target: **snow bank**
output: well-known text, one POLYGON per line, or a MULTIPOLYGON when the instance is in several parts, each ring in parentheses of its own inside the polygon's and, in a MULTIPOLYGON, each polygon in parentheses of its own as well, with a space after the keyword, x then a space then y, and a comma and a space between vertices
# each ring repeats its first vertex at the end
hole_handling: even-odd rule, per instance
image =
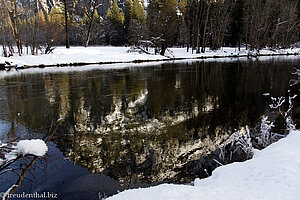
POLYGON ((253 159, 240 163, 235 163, 220 167, 215 170, 210 178, 202 179, 195 179, 194 186, 186 185, 163 184, 158 186, 146 188, 127 190, 107 199, 110 200, 160 200, 188 200, 192 199, 219 200, 270 200, 294 200, 300 198, 300 155, 300 131, 290 131, 290 134, 285 138, 273 144, 261 151, 256 151, 253 159))
MULTIPOLYGON (((20 67, 25 65, 29 66, 48 65, 52 65, 74 63, 88 63, 111 62, 130 62, 136 60, 154 60, 165 59, 165 57, 158 55, 151 55, 135 53, 127 53, 130 47, 87 47, 89 48, 81 47, 71 47, 69 50, 64 47, 56 47, 53 52, 54 53, 49 54, 39 55, 25 55, 21 56, 15 55, 13 57, 7 58, 9 62, 13 63, 11 65, 20 67)), ((0 60, 0 63, 7 59, 2 57, 0 60)))
MULTIPOLYGON (((40 55, 37 56, 33 55, 25 55, 21 56, 15 55, 9 58, 0 57, 0 64, 7 62, 11 63, 11 66, 17 67, 28 66, 38 66, 40 65, 49 66, 74 63, 106 63, 115 62, 119 63, 123 62, 126 63, 136 61, 150 61, 168 60, 169 58, 160 55, 156 55, 140 54, 136 52, 129 53, 127 52, 131 47, 119 47, 103 46, 101 47, 71 47, 69 50, 64 47, 56 47, 52 54, 40 55)), ((177 59, 188 59, 211 58, 215 58, 232 57, 252 55, 254 53, 249 51, 244 48, 239 51, 235 48, 224 47, 217 51, 213 51, 208 48, 206 52, 200 54, 192 53, 191 50, 187 53, 186 48, 169 48, 173 55, 170 57, 177 59)), ((300 48, 293 48, 295 49, 273 50, 264 49, 260 51, 259 55, 271 55, 294 54, 300 54, 300 48)))

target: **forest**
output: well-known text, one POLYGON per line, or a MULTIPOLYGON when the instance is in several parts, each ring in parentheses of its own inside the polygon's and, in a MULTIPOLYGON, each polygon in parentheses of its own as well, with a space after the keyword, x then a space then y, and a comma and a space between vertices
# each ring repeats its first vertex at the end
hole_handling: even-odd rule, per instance
POLYGON ((3 49, 3 56, 7 57, 11 56, 17 51, 19 55, 30 54, 34 55, 50 53, 55 46, 64 45, 68 48, 72 46, 106 45, 119 46, 136 46, 146 41, 161 47, 169 47, 173 46, 186 47, 188 52, 203 53, 207 47, 216 50, 224 46, 231 47, 244 47, 248 49, 277 48, 289 48, 300 40, 300 0, 146 0, 22 0, 0 0, 0 43, 3 49))

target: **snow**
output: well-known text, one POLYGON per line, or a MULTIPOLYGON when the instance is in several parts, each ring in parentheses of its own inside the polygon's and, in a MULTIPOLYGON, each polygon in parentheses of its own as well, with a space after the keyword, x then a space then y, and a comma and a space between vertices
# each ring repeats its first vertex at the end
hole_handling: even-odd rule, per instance
POLYGON ((18 185, 12 185, 6 192, 2 193, 0 193, 1 194, 0 199, 2 196, 2 200, 5 200, 7 196, 8 196, 10 192, 14 187, 18 187, 18 185))
POLYGON ((22 140, 17 143, 17 147, 16 150, 21 154, 25 155, 29 154, 37 156, 44 156, 46 153, 48 149, 48 148, 44 141, 40 139, 33 139, 31 140, 22 140))
POLYGON ((16 145, 12 146, 12 150, 4 155, 5 159, 6 160, 1 159, 0 162, 1 165, 3 162, 7 162, 17 158, 18 155, 29 155, 40 156, 44 156, 48 150, 48 148, 46 144, 43 140, 39 139, 33 139, 29 140, 20 140, 16 145))
POLYGON ((165 57, 158 55, 151 55, 135 53, 126 53, 130 49, 126 47, 87 47, 89 48, 81 47, 71 47, 69 50, 64 47, 56 47, 52 54, 47 54, 35 56, 36 55, 28 55, 18 56, 16 55, 10 58, 10 61, 15 61, 14 63, 21 65, 21 64, 25 65, 36 66, 41 64, 44 65, 53 65, 71 63, 89 63, 110 62, 127 62, 137 60, 153 60, 164 59, 165 57))
MULTIPOLYGON (((21 56, 15 55, 9 58, 0 57, 0 63, 10 62, 12 66, 37 66, 41 65, 50 66, 61 64, 80 63, 88 63, 90 64, 114 62, 121 63, 125 63, 137 61, 153 61, 170 60, 170 58, 163 56, 157 55, 140 54, 136 52, 127 53, 130 47, 122 47, 100 46, 95 47, 71 47, 69 50, 64 47, 56 47, 52 54, 36 55, 25 55, 21 56)), ((245 57, 254 53, 244 48, 242 48, 239 52, 237 48, 224 47, 217 51, 213 51, 208 48, 205 53, 197 54, 196 55, 195 50, 193 54, 190 49, 188 53, 185 48, 169 48, 172 53, 171 57, 177 59, 192 59, 213 58, 236 57, 245 57)), ((269 55, 292 54, 300 54, 300 48, 286 49, 273 51, 273 50, 264 49, 259 52, 260 55, 269 55)))
POLYGON ((128 105, 129 108, 133 108, 137 106, 139 104, 144 104, 146 100, 148 94, 148 90, 146 89, 145 89, 141 91, 139 96, 138 97, 134 102, 131 101, 128 105))
MULTIPOLYGON (((243 49, 239 52, 237 48, 222 48, 217 51, 208 50, 204 53, 198 54, 186 51, 186 48, 170 48, 170 52, 172 52, 172 56, 167 57, 156 55, 140 54, 136 52, 128 53, 129 47, 123 47, 99 46, 97 47, 71 47, 69 50, 64 47, 56 47, 52 54, 33 56, 35 55, 25 55, 21 56, 15 55, 9 58, 2 57, 0 56, 0 65, 6 62, 11 63, 12 70, 8 71, 4 70, 0 71, 0 77, 19 76, 25 73, 67 73, 75 71, 103 70, 118 69, 136 67, 143 67, 157 65, 167 62, 174 62, 178 63, 183 62, 195 62, 203 59, 207 62, 230 62, 234 60, 247 60, 247 55, 254 53, 243 49), (61 66, 57 67, 57 65, 67 64, 73 64, 75 63, 84 63, 90 65, 81 66, 63 67, 61 66), (31 68, 24 70, 15 70, 14 67, 25 67, 30 66, 31 68), (48 66, 44 68, 38 68, 38 66, 48 66)), ((295 48, 293 49, 289 49, 273 51, 269 50, 262 50, 261 52, 266 53, 261 55, 283 55, 300 54, 300 48, 295 48)), ((262 61, 270 58, 270 56, 259 56, 261 57, 253 58, 262 61)), ((300 56, 283 56, 287 59, 294 59, 300 56)), ((0 50, 0 54, 1 56, 1 48, 0 50)))
POLYGON ((253 159, 240 163, 234 163, 217 168, 213 173, 211 177, 201 180, 197 178, 194 182, 194 186, 188 185, 162 184, 154 187, 134 189, 122 192, 107 199, 108 200, 137 200, 141 199, 146 200, 169 200, 187 200, 191 199, 220 200, 254 200, 258 199, 263 200, 292 200, 300 198, 300 155, 300 131, 290 131, 290 134, 285 138, 280 140, 261 151, 256 150, 253 159))

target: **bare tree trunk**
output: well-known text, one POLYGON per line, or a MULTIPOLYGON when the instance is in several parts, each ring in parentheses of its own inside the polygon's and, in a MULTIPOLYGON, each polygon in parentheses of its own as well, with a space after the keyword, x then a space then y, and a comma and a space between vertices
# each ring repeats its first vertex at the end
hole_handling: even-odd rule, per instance
POLYGON ((64 7, 65 23, 65 36, 66 44, 66 48, 70 48, 69 34, 68 31, 68 0, 64 0, 64 7))
POLYGON ((190 0, 187 0, 186 7, 187 11, 186 9, 186 19, 187 35, 188 39, 187 44, 187 52, 189 52, 190 42, 191 42, 190 31, 190 19, 189 14, 190 4, 190 0))
MULTIPOLYGON (((192 47, 192 55, 195 47, 195 33, 196 21, 194 17, 193 18, 192 23, 192 45, 191 43, 192 47)), ((196 16, 195 15, 195 10, 192 6, 193 14, 194 15, 192 16, 196 16)), ((194 4, 195 3, 191 4, 194 5, 194 4)))
POLYGON ((1 0, 7 13, 9 17, 9 24, 11 28, 15 41, 17 46, 19 55, 21 56, 22 54, 22 46, 20 37, 18 32, 17 23, 16 6, 16 4, 15 0, 10 3, 12 3, 11 10, 7 5, 5 0, 1 0))
POLYGON ((4 20, 4 18, 1 12, 1 24, 0 29, 2 36, 2 41, 1 39, 2 44, 3 54, 4 57, 8 57, 8 54, 6 46, 5 35, 4 20))
POLYGON ((206 38, 206 32, 208 21, 210 10, 211 3, 208 3, 208 6, 206 12, 207 10, 206 15, 206 17, 203 29, 202 47, 201 52, 204 53, 205 53, 206 40, 207 36, 206 38))
POLYGON ((201 2, 199 0, 197 8, 197 24, 196 22, 197 26, 197 49, 196 53, 200 53, 200 32, 201 24, 200 26, 201 22, 201 16, 203 9, 203 3, 199 3, 201 2), (200 8, 200 4, 201 4, 201 10, 200 8))
POLYGON ((88 47, 90 39, 92 26, 93 24, 94 15, 98 1, 99 0, 95 0, 95 2, 93 2, 93 8, 90 18, 88 30, 87 37, 85 45, 85 47, 88 47))
POLYGON ((35 12, 33 12, 34 14, 34 26, 31 28, 33 29, 31 49, 31 54, 34 55, 36 54, 37 45, 36 42, 36 37, 38 30, 38 25, 39 21, 38 23, 39 17, 39 9, 38 2, 39 1, 35 0, 34 3, 35 12))
POLYGON ((47 50, 51 48, 52 40, 50 32, 50 25, 47 11, 46 11, 42 5, 40 0, 38 0, 39 6, 41 9, 43 13, 45 21, 47 25, 47 33, 46 37, 47 49, 45 51, 46 55, 48 53, 47 50))

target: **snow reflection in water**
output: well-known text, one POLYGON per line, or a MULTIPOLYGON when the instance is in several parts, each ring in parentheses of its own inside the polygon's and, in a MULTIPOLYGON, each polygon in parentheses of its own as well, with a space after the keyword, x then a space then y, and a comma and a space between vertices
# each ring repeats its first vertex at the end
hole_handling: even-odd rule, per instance
MULTIPOLYGON (((200 167, 197 161, 221 146, 231 133, 246 126, 253 127, 260 121, 263 115, 270 112, 264 93, 269 93, 275 96, 286 95, 293 66, 299 65, 299 58, 291 61, 282 60, 263 62, 257 62, 207 63, 203 62, 172 64, 165 64, 154 67, 144 68, 132 68, 116 70, 98 70, 82 72, 31 74, 4 78, 1 83, 1 93, 5 96, 4 100, 0 100, 1 112, 1 120, 18 123, 39 134, 45 133, 51 122, 61 118, 60 127, 53 141, 55 145, 49 148, 53 155, 58 155, 54 162, 58 166, 55 173, 61 177, 56 181, 49 176, 53 171, 44 171, 49 178, 46 182, 40 172, 35 174, 40 180, 32 184, 34 190, 42 191, 46 190, 57 190, 66 199, 74 197, 84 199, 93 197, 100 192, 110 195, 115 193, 119 190, 164 182, 188 182, 208 171, 200 167), (71 194, 75 187, 78 191, 90 190, 90 194, 71 194), (101 181, 107 184, 100 186, 101 181), (65 156, 69 161, 63 160, 65 156), (75 167, 72 163, 79 165, 75 167)), ((13 138, 13 133, 6 136, 13 138)), ((51 159, 50 166, 54 165, 51 159)))

